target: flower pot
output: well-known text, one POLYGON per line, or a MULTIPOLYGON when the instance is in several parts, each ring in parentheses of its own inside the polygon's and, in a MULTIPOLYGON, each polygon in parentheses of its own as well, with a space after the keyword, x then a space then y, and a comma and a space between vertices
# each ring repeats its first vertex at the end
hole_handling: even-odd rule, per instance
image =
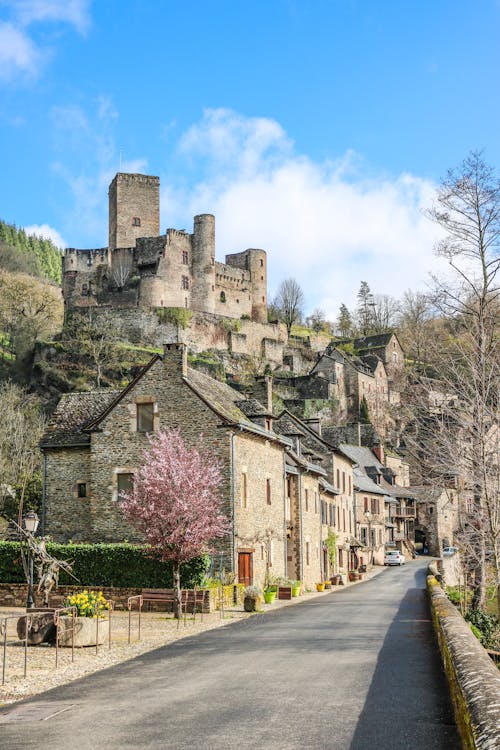
POLYGON ((300 596, 301 590, 301 585, 299 584, 295 586, 292 586, 292 597, 296 597, 300 596))
POLYGON ((325 584, 323 583, 316 583, 316 589, 318 592, 323 591, 324 591, 325 587, 325 584))
POLYGON ((264 593, 264 599, 266 604, 274 603, 277 593, 276 591, 271 589, 272 590, 266 590, 264 593))
MULTIPOLYGON (((74 618, 75 625, 74 636, 74 647, 96 646, 96 639, 97 623, 96 618, 78 616, 74 618)), ((63 647, 71 647, 72 643, 72 617, 62 616, 59 622, 59 645, 63 647)), ((109 637, 109 620, 99 619, 98 636, 98 645, 103 644, 109 637)))
POLYGON ((327 590, 331 589, 332 585, 330 581, 326 582, 324 587, 326 591, 327 590))
POLYGON ((340 581, 340 575, 336 575, 332 576, 330 580, 331 580, 332 585, 338 585, 340 581))
POLYGON ((247 612, 252 612, 257 611, 259 606, 262 602, 262 597, 246 596, 245 595, 243 605, 244 603, 244 610, 247 612))

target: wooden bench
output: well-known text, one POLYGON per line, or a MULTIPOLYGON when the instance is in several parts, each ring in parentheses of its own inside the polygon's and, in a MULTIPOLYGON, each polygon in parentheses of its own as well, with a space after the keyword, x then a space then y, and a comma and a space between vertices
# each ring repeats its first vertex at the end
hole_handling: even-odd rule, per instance
MULTIPOLYGON (((181 589, 180 613, 185 615, 188 611, 195 617, 197 612, 200 612, 203 620, 203 612, 205 604, 209 607, 209 591, 205 589, 193 589, 181 589)), ((151 611, 151 604, 158 603, 170 604, 168 611, 173 611, 175 600, 175 589, 143 589, 141 594, 143 602, 147 602, 151 611)))

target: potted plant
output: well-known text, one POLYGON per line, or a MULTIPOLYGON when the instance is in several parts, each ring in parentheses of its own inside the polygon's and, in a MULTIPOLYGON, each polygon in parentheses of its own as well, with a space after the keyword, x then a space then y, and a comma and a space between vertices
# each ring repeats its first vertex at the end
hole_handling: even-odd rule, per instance
POLYGON ((276 587, 269 587, 264 590, 264 599, 266 604, 269 604, 274 602, 277 594, 277 590, 276 587))
POLYGON ((301 581, 297 580, 295 580, 291 582, 292 590, 292 597, 296 597, 300 596, 301 590, 301 581))
POLYGON ((316 589, 318 592, 323 591, 324 591, 325 587, 325 583, 323 582, 317 582, 316 585, 316 589))
POLYGON ((74 647, 95 646, 98 638, 98 644, 103 643, 109 634, 109 621, 102 618, 106 611, 110 609, 110 604, 101 592, 84 590, 67 598, 65 602, 66 607, 71 607, 75 608, 74 629, 74 634, 72 633, 73 625, 73 616, 64 616, 60 618, 59 627, 59 646, 71 646, 74 638, 74 647), (99 624, 95 622, 99 617, 99 624))
POLYGON ((327 590, 331 589, 332 585, 332 584, 330 580, 325 580, 324 585, 325 590, 327 590))
POLYGON ((258 586, 252 585, 246 587, 243 592, 243 596, 244 610, 247 612, 253 612, 258 610, 258 607, 262 604, 263 598, 261 589, 258 586))

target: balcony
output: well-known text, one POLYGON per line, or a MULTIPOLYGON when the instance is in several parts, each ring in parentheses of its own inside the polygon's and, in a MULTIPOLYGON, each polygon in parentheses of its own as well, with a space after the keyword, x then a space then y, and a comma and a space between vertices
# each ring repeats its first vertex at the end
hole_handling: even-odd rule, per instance
POLYGON ((398 507, 391 511, 391 518, 416 518, 416 508, 398 506, 398 507))

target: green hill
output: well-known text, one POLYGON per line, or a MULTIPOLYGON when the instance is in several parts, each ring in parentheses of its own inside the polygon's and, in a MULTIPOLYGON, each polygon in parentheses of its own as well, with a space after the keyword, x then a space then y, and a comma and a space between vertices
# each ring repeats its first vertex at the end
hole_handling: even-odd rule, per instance
POLYGON ((50 240, 44 238, 26 234, 24 230, 0 220, 0 267, 13 272, 21 272, 49 279, 59 284, 61 283, 61 250, 50 240))

